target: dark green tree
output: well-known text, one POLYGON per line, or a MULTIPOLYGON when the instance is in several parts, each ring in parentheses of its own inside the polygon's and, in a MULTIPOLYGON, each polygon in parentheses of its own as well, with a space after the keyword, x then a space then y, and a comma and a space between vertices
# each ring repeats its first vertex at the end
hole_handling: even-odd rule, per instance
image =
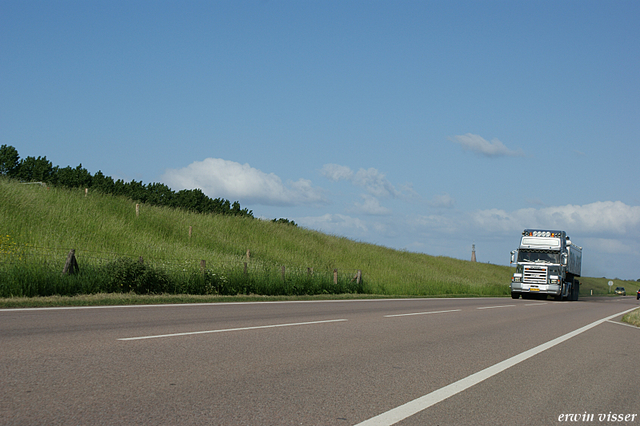
POLYGON ((174 197, 174 193, 167 185, 159 183, 153 183, 146 186, 147 196, 147 202, 154 205, 163 206, 167 206, 171 205, 174 197))
POLYGON ((106 194, 114 194, 114 188, 115 184, 113 178, 109 176, 105 176, 100 170, 92 178, 92 183, 91 188, 106 194))
POLYGON ((69 188, 88 188, 92 186, 92 176, 81 164, 75 168, 68 166, 61 169, 55 166, 52 181, 53 184, 69 188))
POLYGON ((134 180, 130 182, 125 184, 125 195, 131 199, 135 201, 146 202, 147 200, 147 193, 146 188, 142 181, 138 182, 134 180))
POLYGON ((125 184, 124 180, 120 179, 119 179, 114 182, 114 183, 111 194, 113 195, 122 196, 128 196, 126 184, 125 184))
POLYGON ((292 220, 291 220, 284 218, 281 218, 277 219, 273 219, 272 222, 275 223, 284 224, 294 226, 298 227, 297 226, 297 224, 292 220))
POLYGON ((194 189, 190 190, 182 190, 176 193, 176 196, 174 200, 174 207, 180 207, 187 210, 201 213, 208 212, 206 208, 207 200, 210 200, 202 191, 201 189, 194 189))
POLYGON ((17 170, 12 176, 24 182, 51 182, 54 169, 52 163, 44 157, 27 157, 19 162, 17 170))
POLYGON ((3 175, 11 177, 17 170, 19 162, 19 155, 17 150, 13 146, 3 145, 0 148, 0 175, 3 175))

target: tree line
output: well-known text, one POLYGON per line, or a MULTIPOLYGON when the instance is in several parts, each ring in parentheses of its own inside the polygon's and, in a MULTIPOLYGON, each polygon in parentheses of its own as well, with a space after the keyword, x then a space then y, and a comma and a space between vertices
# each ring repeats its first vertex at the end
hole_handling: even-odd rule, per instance
POLYGON ((242 209, 238 200, 232 203, 228 200, 221 198, 211 199, 199 189, 182 190, 175 192, 166 185, 161 183, 144 184, 136 181, 126 182, 121 179, 115 180, 99 171, 93 175, 80 164, 74 168, 70 166, 62 168, 54 165, 44 156, 20 158, 18 151, 15 147, 3 144, 0 148, 0 175, 23 182, 40 182, 59 187, 71 189, 78 188, 87 188, 107 194, 118 196, 124 196, 136 201, 153 205, 184 209, 200 213, 211 213, 254 218, 252 211, 246 208, 242 209))

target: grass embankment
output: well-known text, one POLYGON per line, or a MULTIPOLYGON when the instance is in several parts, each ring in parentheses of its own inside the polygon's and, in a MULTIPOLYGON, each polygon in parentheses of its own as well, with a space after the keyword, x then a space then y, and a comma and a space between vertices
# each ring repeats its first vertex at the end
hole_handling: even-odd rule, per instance
POLYGON ((240 294, 295 295, 337 293, 426 296, 445 295, 507 295, 512 268, 401 251, 355 241, 302 228, 255 219, 229 216, 196 214, 178 210, 141 205, 138 217, 134 201, 95 193, 84 194, 84 190, 67 190, 20 184, 0 178, 0 297, 22 297, 126 292, 132 290, 144 293, 148 289, 121 284, 135 274, 156 274, 164 292, 209 295, 240 294), (60 276, 70 248, 75 250, 81 272, 71 276, 60 276), (361 270, 363 279, 359 287, 353 281, 357 270, 361 270), (338 270, 338 284, 334 285, 334 269, 338 270), (141 257, 144 267, 134 266, 141 257), (116 262, 129 259, 123 267, 116 262), (206 265, 204 273, 200 266, 203 259, 206 265), (115 274, 123 279, 114 282, 115 274), (285 280, 281 275, 285 266, 285 280))
POLYGON ((580 295, 583 296, 616 296, 613 292, 615 288, 619 286, 625 288, 627 295, 635 295, 640 286, 640 282, 634 281, 614 279, 605 278, 579 277, 580 285, 580 295), (608 285, 608 281, 613 281, 614 285, 610 288, 608 285))
POLYGON ((640 327, 640 309, 631 312, 623 316, 622 321, 628 323, 637 327, 640 327))

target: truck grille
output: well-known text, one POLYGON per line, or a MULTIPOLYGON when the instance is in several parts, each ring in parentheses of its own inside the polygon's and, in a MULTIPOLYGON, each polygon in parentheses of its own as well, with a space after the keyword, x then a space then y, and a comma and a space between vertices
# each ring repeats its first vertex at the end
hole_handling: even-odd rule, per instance
POLYGON ((547 284, 547 273, 548 269, 546 267, 530 266, 524 266, 523 282, 527 283, 540 284, 547 284))

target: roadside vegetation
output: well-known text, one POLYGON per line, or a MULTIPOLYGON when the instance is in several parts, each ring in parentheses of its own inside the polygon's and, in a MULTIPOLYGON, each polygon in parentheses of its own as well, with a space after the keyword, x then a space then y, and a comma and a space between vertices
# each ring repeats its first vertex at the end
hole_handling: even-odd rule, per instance
MULTIPOLYGON (((152 183, 146 184, 134 180, 127 182, 121 179, 116 180, 99 171, 93 175, 81 164, 74 168, 55 166, 44 156, 20 158, 17 148, 3 144, 0 148, 0 175, 28 184, 37 184, 71 189, 80 188, 112 195, 126 197, 132 200, 156 206, 164 206, 201 213, 212 213, 253 218, 253 213, 247 209, 242 209, 237 201, 232 203, 228 200, 221 198, 211 199, 199 189, 181 190, 177 192, 170 189, 167 185, 159 183, 152 183)), ((291 224, 295 224, 285 219, 279 219, 291 224)))
POLYGON ((622 321, 628 323, 637 327, 640 327, 640 309, 631 312, 623 316, 622 321))
MULTIPOLYGON (((125 196, 113 196, 99 191, 24 184, 0 175, 0 307, 132 303, 179 303, 197 301, 255 300, 276 300, 283 297, 301 298, 342 297, 413 297, 508 296, 510 279, 514 268, 395 250, 293 226, 288 220, 270 221, 242 215, 199 213, 179 208, 139 203, 125 196), (71 249, 78 267, 62 274, 71 249)), ((581 296, 608 294, 607 279, 582 277, 581 296)), ((625 286, 629 295, 637 290, 638 282, 616 281, 616 285, 625 286)))
POLYGON ((589 296, 605 296, 618 297, 613 292, 617 286, 625 287, 627 295, 633 296, 635 297, 637 291, 640 287, 640 281, 623 280, 616 278, 612 279, 603 277, 600 278, 586 277, 579 278, 580 284, 580 297, 589 296), (610 288, 608 284, 609 281, 613 281, 614 285, 610 288))
POLYGON ((361 294, 430 296, 441 295, 507 295, 511 269, 507 267, 400 251, 325 234, 280 222, 233 215, 204 214, 168 207, 138 204, 130 199, 82 189, 68 189, 51 186, 27 185, 0 176, 0 274, 0 297, 69 296, 81 294, 117 293, 222 295, 253 294, 276 296, 288 295, 361 294), (62 274, 67 256, 73 248, 79 271, 74 274, 62 274))

